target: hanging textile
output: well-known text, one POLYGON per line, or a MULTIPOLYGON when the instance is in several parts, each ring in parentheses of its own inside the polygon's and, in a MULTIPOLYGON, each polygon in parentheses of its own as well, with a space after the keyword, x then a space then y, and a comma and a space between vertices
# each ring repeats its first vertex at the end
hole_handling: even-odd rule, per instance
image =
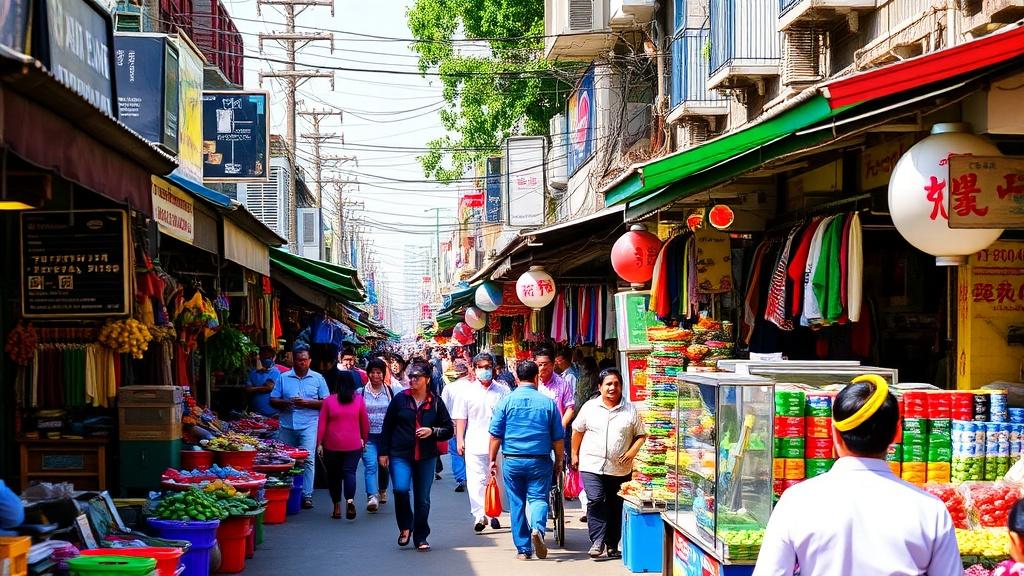
POLYGON ((770 281, 766 303, 764 318, 784 330, 793 330, 792 320, 786 315, 787 273, 792 250, 795 238, 800 230, 799 226, 792 229, 787 236, 774 268, 770 281))
POLYGON ((820 256, 811 279, 812 291, 820 312, 819 323, 829 324, 834 323, 839 319, 843 311, 840 286, 841 276, 840 253, 842 242, 841 236, 845 225, 845 215, 840 215, 833 218, 823 235, 820 256))
POLYGON ((859 214, 855 212, 851 219, 851 224, 848 235, 849 248, 847 259, 848 266, 847 289, 848 317, 851 322, 858 322, 861 318, 863 286, 863 256, 862 231, 859 214))
POLYGON ((812 239, 807 261, 804 271, 803 310, 800 320, 801 326, 807 326, 822 319, 819 301, 814 292, 813 281, 821 259, 822 244, 827 230, 836 216, 829 216, 824 219, 817 229, 812 239))
POLYGON ((554 303, 552 318, 552 324, 550 336, 553 341, 561 343, 567 342, 568 337, 566 327, 566 301, 565 294, 566 290, 563 288, 556 296, 554 303))

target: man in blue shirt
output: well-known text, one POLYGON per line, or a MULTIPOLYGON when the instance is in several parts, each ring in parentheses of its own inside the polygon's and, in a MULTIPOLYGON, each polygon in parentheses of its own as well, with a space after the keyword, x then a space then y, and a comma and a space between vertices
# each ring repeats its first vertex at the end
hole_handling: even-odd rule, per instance
POLYGON ((294 369, 282 374, 281 380, 271 393, 270 404, 280 411, 280 440, 289 445, 302 448, 310 453, 304 462, 303 509, 309 509, 313 507, 312 497, 314 485, 316 440, 320 408, 323 400, 329 396, 329 391, 325 380, 322 375, 310 369, 310 349, 304 345, 296 345, 293 354, 294 369))
POLYGON ((248 396, 250 410, 264 416, 277 416, 278 412, 270 405, 270 396, 276 386, 281 380, 281 372, 276 368, 275 359, 275 350, 269 346, 261 346, 259 356, 260 366, 251 371, 246 386, 246 392, 248 396))
POLYGON ((9 531, 19 526, 24 522, 24 506, 18 495, 8 488, 2 479, 0 479, 0 535, 7 536, 14 536, 16 532, 9 531))
POLYGON ((517 559, 528 560, 534 552, 542 560, 547 557, 547 547, 544 541, 549 506, 548 500, 553 478, 553 470, 562 470, 564 450, 564 428, 555 402, 537 390, 539 369, 535 362, 523 361, 517 367, 519 386, 512 393, 503 398, 495 408, 489 429, 491 435, 489 455, 492 476, 497 474, 497 459, 499 447, 504 458, 503 475, 509 507, 513 539, 518 552, 517 559), (556 456, 553 469, 551 457, 552 450, 556 456), (528 508, 530 516, 529 522, 526 516, 528 508))

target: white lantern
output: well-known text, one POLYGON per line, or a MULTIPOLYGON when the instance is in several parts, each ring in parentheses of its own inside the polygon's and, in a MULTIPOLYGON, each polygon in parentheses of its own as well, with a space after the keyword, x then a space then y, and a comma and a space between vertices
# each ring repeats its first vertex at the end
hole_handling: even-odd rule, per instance
POLYGON ((555 285, 552 277, 539 266, 532 266, 529 270, 523 273, 517 281, 516 286, 517 296, 523 304, 533 309, 539 309, 548 305, 555 298, 555 285))
POLYGON ((968 256, 988 247, 1002 234, 1002 229, 951 229, 948 222, 949 196, 952 186, 949 181, 948 159, 950 155, 967 154, 983 156, 1001 156, 996 146, 987 140, 972 133, 970 125, 965 123, 940 123, 934 125, 930 136, 911 147, 898 161, 891 175, 888 194, 889 210, 896 228, 908 242, 923 252, 936 256, 936 264, 942 266, 966 264, 968 256))
POLYGON ((501 286, 493 282, 485 282, 476 288, 475 297, 475 301, 476 307, 486 312, 493 312, 499 308, 502 304, 503 296, 501 286))
POLYGON ((486 313, 476 307, 470 306, 465 310, 464 317, 464 322, 471 328, 475 330, 482 330, 486 325, 486 313))

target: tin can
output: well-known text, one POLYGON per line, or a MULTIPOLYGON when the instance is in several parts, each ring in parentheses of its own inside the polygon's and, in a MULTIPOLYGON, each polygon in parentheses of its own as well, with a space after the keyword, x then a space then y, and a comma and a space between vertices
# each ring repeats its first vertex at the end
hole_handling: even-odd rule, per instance
POLYGON ((808 438, 832 438, 832 417, 812 416, 805 419, 806 431, 805 433, 808 438))

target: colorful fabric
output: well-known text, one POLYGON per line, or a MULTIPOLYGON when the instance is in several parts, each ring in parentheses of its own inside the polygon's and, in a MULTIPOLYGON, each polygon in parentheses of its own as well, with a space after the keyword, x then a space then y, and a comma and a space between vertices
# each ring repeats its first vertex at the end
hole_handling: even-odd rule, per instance
POLYGON ((823 218, 815 216, 802 232, 795 251, 790 260, 787 270, 787 293, 789 297, 787 304, 787 316, 794 319, 800 317, 803 303, 804 274, 812 239, 823 218))
POLYGON ((811 279, 811 284, 815 299, 819 306, 821 321, 828 324, 836 322, 842 314, 842 307, 840 283, 841 279, 841 270, 839 259, 842 241, 841 237, 845 224, 846 216, 840 215, 833 218, 829 223, 822 237, 820 256, 811 279))
POLYGON ((803 311, 800 318, 800 325, 809 326, 812 321, 816 321, 822 319, 820 304, 814 292, 813 285, 813 280, 819 264, 825 232, 836 216, 829 216, 824 219, 816 230, 811 242, 806 265, 804 269, 803 286, 803 311))
POLYGON ((765 309, 764 318, 784 330, 794 330, 793 321, 786 315, 787 289, 787 274, 791 252, 794 241, 801 227, 794 227, 787 235, 785 242, 779 255, 771 277, 765 309))

